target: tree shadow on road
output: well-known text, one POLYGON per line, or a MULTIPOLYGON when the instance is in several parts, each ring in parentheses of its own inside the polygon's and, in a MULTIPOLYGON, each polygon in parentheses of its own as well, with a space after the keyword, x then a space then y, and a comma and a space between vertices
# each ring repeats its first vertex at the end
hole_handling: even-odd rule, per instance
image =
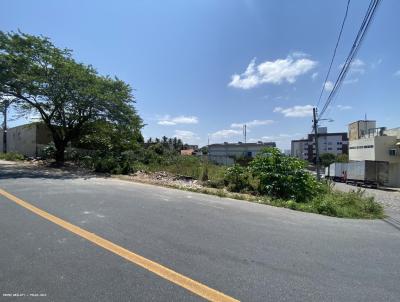
POLYGON ((0 180, 11 179, 76 179, 80 178, 82 179, 99 178, 103 178, 108 176, 106 175, 101 175, 93 173, 89 171, 85 171, 81 170, 64 168, 62 169, 47 167, 40 166, 20 165, 6 165, 0 164, 0 180))

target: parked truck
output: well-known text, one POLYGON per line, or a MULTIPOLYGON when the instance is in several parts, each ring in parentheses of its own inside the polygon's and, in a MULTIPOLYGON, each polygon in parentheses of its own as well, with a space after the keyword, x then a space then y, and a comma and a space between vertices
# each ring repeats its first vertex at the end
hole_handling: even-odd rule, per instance
POLYGON ((389 163, 384 161, 374 161, 366 160, 364 161, 354 161, 347 163, 333 163, 325 169, 325 178, 330 179, 334 181, 339 181, 357 185, 362 185, 374 187, 382 186, 386 185, 388 181, 389 167, 389 163))
POLYGON ((344 176, 346 175, 347 171, 347 163, 333 163, 331 164, 325 168, 325 178, 330 179, 334 181, 344 181, 344 176))
POLYGON ((347 163, 347 176, 346 183, 351 183, 357 185, 359 184, 374 187, 383 186, 387 184, 389 179, 389 163, 385 161, 376 161, 366 160, 364 161, 355 161, 347 163))

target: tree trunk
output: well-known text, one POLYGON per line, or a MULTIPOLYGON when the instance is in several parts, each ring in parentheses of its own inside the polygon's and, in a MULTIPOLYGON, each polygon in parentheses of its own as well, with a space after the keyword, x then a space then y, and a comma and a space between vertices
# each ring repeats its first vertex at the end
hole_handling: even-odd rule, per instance
POLYGON ((54 139, 55 148, 56 148, 55 156, 56 164, 60 166, 62 166, 64 163, 65 159, 64 155, 66 147, 67 144, 62 140, 54 139))

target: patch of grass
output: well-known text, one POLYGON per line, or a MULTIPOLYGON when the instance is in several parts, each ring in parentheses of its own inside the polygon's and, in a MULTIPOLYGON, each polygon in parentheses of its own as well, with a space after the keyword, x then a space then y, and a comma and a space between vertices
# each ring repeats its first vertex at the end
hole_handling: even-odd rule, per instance
POLYGON ((20 154, 16 152, 9 152, 7 153, 0 153, 0 160, 15 161, 20 161, 24 160, 24 155, 20 154))
POLYGON ((206 177, 209 181, 218 182, 223 180, 226 167, 222 166, 216 165, 212 163, 204 161, 196 157, 190 156, 177 156, 163 163, 153 163, 146 166, 144 170, 151 172, 156 172, 163 171, 171 173, 171 174, 180 175, 191 177, 195 179, 200 179, 205 180, 206 177))
MULTIPOLYGON (((200 188, 183 186, 171 183, 173 184, 156 184, 162 186, 181 190, 218 196, 222 198, 228 198, 252 202, 306 212, 343 218, 374 219, 384 218, 383 206, 376 202, 373 197, 365 196, 365 192, 361 190, 346 192, 340 192, 328 189, 324 193, 309 201, 300 203, 293 200, 287 200, 275 198, 267 196, 258 196, 250 194, 230 192, 223 188, 218 188, 204 187, 200 188)), ((119 176, 120 179, 128 179, 123 177, 119 176)), ((151 184, 151 182, 146 182, 151 184)))

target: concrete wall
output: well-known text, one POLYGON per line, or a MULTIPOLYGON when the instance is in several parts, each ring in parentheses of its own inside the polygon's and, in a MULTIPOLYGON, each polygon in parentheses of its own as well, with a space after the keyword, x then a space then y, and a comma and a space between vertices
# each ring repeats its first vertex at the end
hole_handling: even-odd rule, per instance
MULTIPOLYGON (((52 138, 50 132, 45 125, 36 123, 31 124, 23 125, 11 128, 8 129, 7 138, 7 146, 8 152, 17 152, 29 157, 35 157, 40 155, 41 149, 52 141, 52 138)), ((2 132, 1 130, 0 149, 2 153, 3 147, 2 132)))
POLYGON ((364 135, 367 134, 369 129, 376 128, 376 121, 366 120, 361 120, 352 123, 348 125, 349 140, 356 140, 360 138, 364 135))
POLYGON ((395 187, 400 187, 400 148, 396 147, 397 137, 395 136, 374 136, 350 141, 349 156, 349 160, 354 161, 368 160, 385 161, 389 162, 389 181, 388 185, 395 187), (398 155, 389 155, 389 149, 398 149, 398 155))
POLYGON ((399 138, 400 140, 400 127, 396 128, 384 130, 384 134, 388 136, 396 136, 398 140, 399 138))
POLYGON ((350 140, 349 143, 349 160, 357 161, 366 160, 377 160, 375 157, 375 137, 371 137, 369 138, 364 138, 356 140, 350 140), (372 146, 372 148, 367 148, 367 146, 372 146))
POLYGON ((231 165, 235 163, 235 158, 246 157, 253 157, 257 155, 261 150, 267 147, 275 146, 275 143, 267 144, 256 144, 250 143, 248 144, 216 144, 208 146, 208 156, 209 160, 217 163, 227 165, 231 165))
POLYGON ((304 140, 295 140, 291 142, 291 155, 295 157, 300 158, 304 160, 307 160, 308 158, 308 141, 304 140))
POLYGON ((389 166, 389 181, 388 186, 396 187, 400 187, 400 163, 390 163, 389 166))

